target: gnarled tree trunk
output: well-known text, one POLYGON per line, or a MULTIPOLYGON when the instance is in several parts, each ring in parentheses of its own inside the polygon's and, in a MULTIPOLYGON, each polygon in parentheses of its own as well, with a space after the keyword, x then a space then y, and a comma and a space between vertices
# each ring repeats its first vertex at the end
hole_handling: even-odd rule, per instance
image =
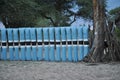
POLYGON ((105 10, 105 0, 93 0, 93 4, 94 16, 93 14, 94 18, 94 39, 92 47, 89 54, 88 55, 85 59, 86 60, 90 62, 100 62, 106 60, 114 61, 116 60, 120 60, 120 47, 116 39, 114 34, 111 31, 109 25, 106 25, 106 21, 105 10), (104 43, 105 39, 108 46, 107 47, 107 51, 105 54, 104 52, 106 48, 105 45, 105 41, 104 43))

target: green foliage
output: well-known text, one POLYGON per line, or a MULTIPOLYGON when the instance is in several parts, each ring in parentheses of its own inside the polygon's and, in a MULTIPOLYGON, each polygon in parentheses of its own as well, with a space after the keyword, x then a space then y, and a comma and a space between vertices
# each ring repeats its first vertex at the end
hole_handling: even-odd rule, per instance
POLYGON ((120 11, 120 7, 118 7, 112 10, 110 10, 109 14, 112 15, 118 14, 120 11))
POLYGON ((0 9, 1 7, 1 10, 0 15, 3 21, 7 27, 16 27, 29 26, 33 26, 35 22, 34 21, 36 18, 36 12, 34 8, 36 4, 36 3, 33 2, 33 0, 2 0, 2 4, 3 3, 5 4, 1 5, 0 9))
POLYGON ((109 13, 110 14, 109 17, 109 22, 112 26, 114 23, 117 27, 115 29, 115 35, 116 35, 118 40, 120 41, 120 7, 117 7, 117 8, 110 10, 109 13))
POLYGON ((115 20, 120 21, 120 7, 117 7, 117 8, 110 10, 109 13, 111 17, 111 20, 115 21, 117 21, 115 20))
POLYGON ((77 3, 79 7, 78 14, 80 16, 81 16, 86 19, 93 19, 93 9, 92 0, 77 0, 77 3))
POLYGON ((64 26, 69 25, 68 21, 70 21, 70 17, 66 15, 65 16, 66 12, 64 12, 68 9, 72 8, 74 6, 69 4, 71 3, 72 5, 72 0, 49 0, 51 1, 47 0, 40 0, 42 1, 38 0, 37 2, 40 6, 39 7, 40 13, 42 17, 49 20, 50 23, 51 21, 50 25, 57 26, 64 26))
POLYGON ((119 40, 120 42, 120 28, 116 28, 115 31, 115 33, 117 37, 119 40))
POLYGON ((40 17, 41 18, 39 18, 34 22, 36 22, 35 26, 37 27, 41 26, 42 27, 47 27, 49 26, 47 25, 52 26, 49 20, 45 19, 40 17))
POLYGON ((92 0, 0 0, 0 17, 2 20, 6 27, 20 27, 24 26, 28 27, 33 26, 44 26, 42 27, 49 26, 68 26, 72 24, 76 19, 77 17, 82 16, 84 18, 88 19, 92 19, 92 0), (73 11, 75 10, 70 10, 76 6, 77 4, 78 6, 78 11, 76 12, 73 11), (74 15, 74 19, 72 21, 71 19, 74 15))

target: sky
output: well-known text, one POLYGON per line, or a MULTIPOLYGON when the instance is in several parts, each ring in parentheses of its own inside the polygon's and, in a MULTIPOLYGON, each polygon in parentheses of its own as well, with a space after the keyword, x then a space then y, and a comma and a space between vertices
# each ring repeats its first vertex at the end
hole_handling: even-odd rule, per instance
MULTIPOLYGON (((120 7, 120 0, 107 0, 107 6, 106 8, 109 12, 112 8, 113 9, 117 7, 120 7)), ((87 21, 82 19, 79 19, 75 21, 71 26, 79 26, 84 24, 87 25, 89 24, 92 25, 92 22, 87 21)))
POLYGON ((120 7, 120 0, 108 0, 107 3, 107 10, 110 10, 116 8, 116 7, 120 7))

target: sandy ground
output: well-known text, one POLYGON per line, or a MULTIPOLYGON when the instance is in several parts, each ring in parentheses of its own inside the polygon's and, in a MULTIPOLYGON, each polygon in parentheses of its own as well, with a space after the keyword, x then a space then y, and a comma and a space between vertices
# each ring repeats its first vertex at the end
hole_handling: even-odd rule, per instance
POLYGON ((79 62, 80 63, 63 62, 46 62, 42 61, 38 62, 26 61, 0 61, 0 80, 120 80, 120 63, 115 63, 101 64, 101 63, 94 65, 95 64, 85 63, 79 62))

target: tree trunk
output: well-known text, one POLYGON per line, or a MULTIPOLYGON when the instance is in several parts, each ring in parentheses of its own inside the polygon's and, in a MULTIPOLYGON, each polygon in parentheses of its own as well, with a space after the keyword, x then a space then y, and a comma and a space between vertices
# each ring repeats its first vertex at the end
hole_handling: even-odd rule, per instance
POLYGON ((105 11, 104 6, 104 0, 93 0, 93 4, 94 16, 94 39, 91 51, 90 52, 90 58, 93 58, 88 60, 91 61, 91 59, 93 63, 93 61, 96 62, 100 62, 102 60, 102 56, 104 53, 104 45, 105 33, 105 29, 104 31, 105 27, 105 13, 104 9, 105 11))
POLYGON ((93 53, 92 56, 95 61, 98 62, 102 60, 102 56, 104 53, 104 46, 105 32, 104 33, 105 29, 104 31, 105 25, 105 13, 104 4, 104 0, 93 0, 94 15, 94 25, 95 29, 94 36, 94 42, 93 47, 95 48, 93 53))

